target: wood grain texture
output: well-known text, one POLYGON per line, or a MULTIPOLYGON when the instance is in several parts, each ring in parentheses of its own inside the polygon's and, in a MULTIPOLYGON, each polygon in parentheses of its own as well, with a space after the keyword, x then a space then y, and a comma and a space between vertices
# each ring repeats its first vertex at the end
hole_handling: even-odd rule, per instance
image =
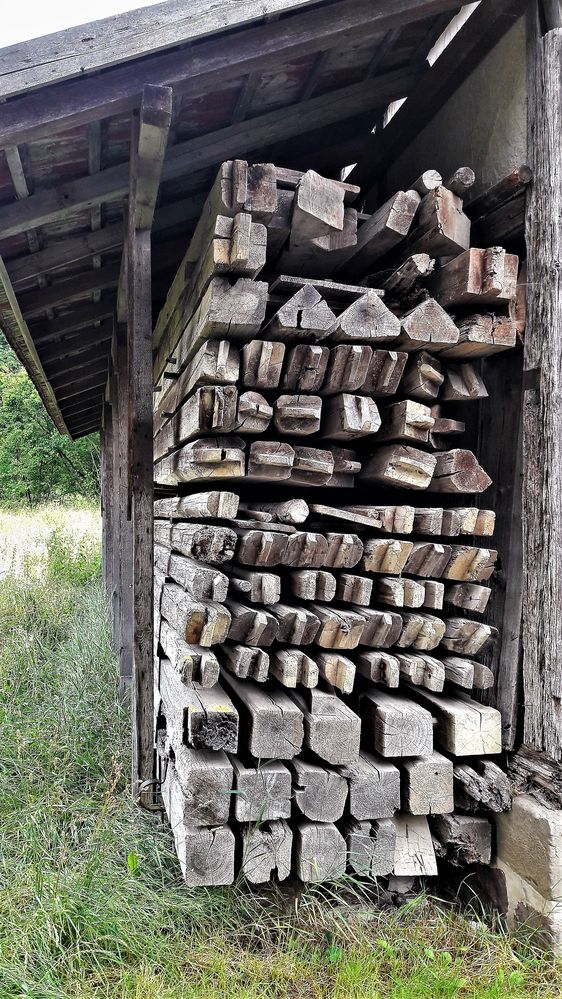
POLYGON ((558 263, 562 258, 562 170, 559 145, 562 116, 560 65, 562 57, 562 29, 551 30, 542 39, 533 13, 529 33, 529 158, 534 180, 528 201, 526 232, 528 253, 527 320, 524 350, 523 459, 523 649, 524 741, 534 749, 545 751, 555 759, 562 759, 562 728, 561 719, 562 685, 559 663, 559 648, 562 620, 562 440, 559 431, 562 415, 562 353, 560 317, 562 312, 562 274, 558 263), (544 330, 551 331, 547 342, 544 338, 544 330))

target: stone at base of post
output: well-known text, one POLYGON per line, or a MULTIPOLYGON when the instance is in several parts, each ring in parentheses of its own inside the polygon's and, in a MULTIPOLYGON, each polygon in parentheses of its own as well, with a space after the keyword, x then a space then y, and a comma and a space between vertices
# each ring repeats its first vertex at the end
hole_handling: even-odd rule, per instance
POLYGON ((514 798, 512 811, 496 815, 497 856, 493 868, 505 884, 506 915, 509 926, 526 926, 533 934, 533 940, 540 943, 558 955, 562 955, 562 811, 548 808, 530 795, 523 794, 514 798))

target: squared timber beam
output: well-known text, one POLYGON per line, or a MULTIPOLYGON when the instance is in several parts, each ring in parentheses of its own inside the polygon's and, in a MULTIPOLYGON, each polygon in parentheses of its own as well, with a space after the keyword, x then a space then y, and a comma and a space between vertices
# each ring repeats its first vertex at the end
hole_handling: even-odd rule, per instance
POLYGON ((141 796, 143 782, 151 780, 154 774, 153 659, 153 502, 152 324, 151 275, 151 228, 161 176, 172 112, 172 92, 170 88, 149 86, 144 89, 140 115, 134 116, 132 124, 127 241, 122 270, 126 304, 129 389, 128 480, 128 511, 132 526, 133 575, 132 580, 132 685, 131 696, 133 736, 132 784, 135 797, 141 796))
POLYGON ((562 28, 542 33, 539 6, 535 0, 528 7, 528 160, 534 175, 527 201, 526 234, 528 272, 523 367, 523 447, 522 498, 523 544, 522 600, 524 744, 557 760, 562 760, 562 737, 560 643, 562 595, 562 437, 561 433, 562 339, 562 280, 559 262, 562 258, 562 176, 560 168, 560 136, 562 129, 562 99, 560 69, 562 62, 562 28))

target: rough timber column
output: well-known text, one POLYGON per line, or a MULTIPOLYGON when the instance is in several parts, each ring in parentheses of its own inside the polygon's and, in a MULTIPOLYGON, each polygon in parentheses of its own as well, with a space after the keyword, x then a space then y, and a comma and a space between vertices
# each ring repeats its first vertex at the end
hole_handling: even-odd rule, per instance
POLYGON ((548 30, 548 6, 541 11, 533 2, 529 16, 528 73, 528 112, 529 162, 535 174, 527 207, 526 232, 529 268, 528 275, 527 318, 524 354, 523 471, 523 517, 524 539, 523 610, 524 742, 558 760, 562 759, 562 155, 562 111, 561 88, 562 29, 548 30))
POLYGON ((132 520, 133 565, 132 624, 133 677, 132 688, 132 771, 133 793, 138 796, 140 784, 154 776, 153 659, 153 472, 152 359, 151 248, 151 229, 171 117, 172 93, 170 88, 146 86, 144 92, 139 116, 134 118, 131 139, 128 233, 126 252, 126 277, 123 283, 126 288, 129 400, 128 518, 132 520))

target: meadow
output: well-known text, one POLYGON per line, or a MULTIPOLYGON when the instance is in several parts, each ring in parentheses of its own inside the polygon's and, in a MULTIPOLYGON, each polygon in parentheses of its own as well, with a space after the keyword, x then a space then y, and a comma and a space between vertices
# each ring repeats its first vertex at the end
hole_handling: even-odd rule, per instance
POLYGON ((100 526, 97 510, 86 502, 73 505, 39 507, 27 512, 0 511, 0 999, 306 999, 423 999, 436 997, 552 999, 562 994, 562 969, 526 934, 511 935, 496 918, 423 895, 399 908, 376 902, 376 888, 352 883, 324 888, 251 890, 241 883, 227 889, 191 891, 183 887, 167 824, 133 805, 129 786, 129 719, 117 696, 117 661, 111 645, 109 615, 101 581, 100 526))

